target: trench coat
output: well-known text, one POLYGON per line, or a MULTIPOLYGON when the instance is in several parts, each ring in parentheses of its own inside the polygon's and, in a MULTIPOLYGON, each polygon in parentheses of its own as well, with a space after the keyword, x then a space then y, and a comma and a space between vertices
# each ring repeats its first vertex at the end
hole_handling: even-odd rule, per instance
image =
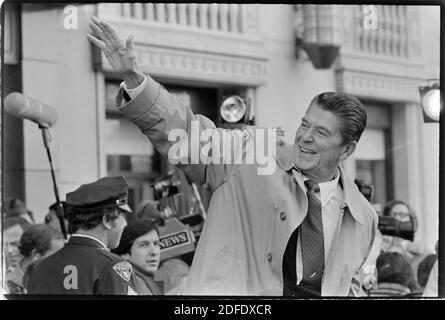
MULTIPOLYGON (((300 225, 306 214, 308 202, 304 187, 302 173, 293 167, 293 145, 279 145, 274 156, 276 165, 272 174, 258 175, 258 164, 191 164, 190 155, 178 155, 176 159, 184 162, 177 165, 196 182, 208 185, 214 191, 209 205, 206 219, 195 254, 189 276, 173 294, 184 295, 266 295, 279 296, 283 294, 282 260, 286 245, 293 231, 300 225), (187 165, 184 160, 190 160, 187 165)), ((359 286, 359 270, 370 252, 375 236, 378 220, 375 210, 359 191, 355 184, 339 166, 341 184, 343 189, 344 201, 340 209, 342 213, 338 223, 331 248, 327 256, 321 290, 322 296, 338 296, 357 295, 359 286)), ((169 150, 177 141, 169 141, 168 136, 171 130, 180 128, 190 134, 192 129, 191 121, 199 121, 200 127, 221 132, 208 118, 194 114, 188 107, 181 104, 158 83, 147 75, 143 90, 130 101, 121 87, 116 99, 117 108, 139 128, 150 140, 156 149, 167 158, 169 150)), ((252 127, 243 130, 242 134, 247 142, 243 151, 247 149, 250 141, 254 140, 252 127)), ((190 145, 193 141, 183 140, 190 145)))

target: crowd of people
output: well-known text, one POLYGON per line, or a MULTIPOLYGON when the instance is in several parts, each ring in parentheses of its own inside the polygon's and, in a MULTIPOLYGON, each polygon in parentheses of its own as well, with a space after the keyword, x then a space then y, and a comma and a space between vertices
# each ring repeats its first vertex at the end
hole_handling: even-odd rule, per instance
MULTIPOLYGON (((415 241, 404 239, 401 234, 397 236, 382 234, 379 230, 374 246, 378 253, 375 261, 377 285, 369 291, 369 296, 423 296, 427 282, 434 264, 437 260, 437 253, 423 254, 415 241)), ((401 223, 412 222, 412 232, 414 236, 418 226, 416 215, 412 209, 406 202, 398 200, 392 200, 384 205, 382 212, 382 216, 392 218, 396 221, 401 223)))
MULTIPOLYGON (((50 206, 43 223, 36 224, 22 217, 22 212, 30 212, 20 200, 15 198, 6 200, 4 219, 2 226, 4 245, 3 250, 6 266, 4 273, 4 294, 68 294, 70 290, 54 291, 54 287, 46 282, 56 279, 61 284, 66 283, 66 277, 54 277, 57 272, 57 264, 61 262, 66 266, 70 264, 79 268, 79 263, 87 263, 86 267, 78 272, 89 273, 92 268, 100 268, 104 261, 113 276, 101 280, 97 274, 97 279, 90 278, 82 281, 89 281, 97 287, 102 280, 101 289, 91 288, 76 294, 129 294, 128 287, 139 295, 162 295, 175 287, 188 273, 190 267, 180 256, 160 261, 160 243, 158 226, 164 222, 158 218, 157 206, 151 206, 147 209, 146 203, 142 203, 134 212, 125 211, 117 207, 122 220, 119 228, 115 223, 108 234, 101 232, 101 217, 110 213, 106 208, 95 208, 94 212, 85 212, 75 215, 73 207, 63 201, 65 228, 69 230, 68 239, 64 239, 60 223, 55 211, 56 203, 50 206), (125 266, 131 276, 131 281, 126 282, 120 275, 125 278, 125 266), (112 262, 111 266, 119 265, 121 269, 114 268, 110 270, 108 260, 112 262), (61 248, 68 252, 66 257, 61 257, 61 248), (41 261, 51 255, 46 265, 41 261), (96 249, 102 249, 101 254, 95 255, 96 249), (74 256, 74 262, 69 260, 70 256, 74 256), (88 245, 95 249, 88 251, 88 245), (83 251, 75 250, 83 246, 83 251), (130 265, 122 264, 126 260, 130 265), (103 248, 99 245, 106 243, 103 248), (115 233, 114 240, 111 236, 115 233), (19 203, 20 207, 14 206, 19 203)), ((106 187, 108 183, 94 184, 86 192, 101 193, 100 188, 106 187)), ((112 184, 114 178, 104 178, 105 181, 112 184)), ((122 185, 127 186, 123 179, 122 185)), ((117 220, 116 216, 112 219, 117 220)))
MULTIPOLYGON (((4 292, 8 294, 26 294, 29 280, 40 261, 60 250, 66 242, 61 231, 60 223, 55 211, 55 203, 49 207, 43 223, 35 223, 33 219, 27 218, 33 216, 20 199, 15 198, 6 200, 4 218, 2 226, 6 267, 4 271, 4 292)), ((118 245, 114 248, 110 248, 112 253, 119 257, 114 261, 127 261, 131 264, 133 275, 132 285, 135 292, 140 295, 161 295, 171 292, 188 274, 190 266, 178 257, 161 262, 158 224, 162 222, 152 217, 160 216, 150 211, 156 210, 156 206, 148 206, 144 203, 136 208, 134 213, 125 215, 126 225, 123 229, 118 245)), ((438 295, 430 290, 425 291, 433 267, 437 262, 437 253, 423 254, 416 250, 414 242, 397 237, 378 234, 376 245, 380 246, 378 255, 375 262, 377 283, 367 290, 368 296, 373 297, 394 296, 417 297, 438 295)), ((394 217, 400 221, 407 221, 407 217, 417 220, 415 214, 405 202, 392 200, 386 204, 382 215, 394 217)), ((67 214, 63 220, 68 231, 70 223, 67 214)), ((63 208, 68 209, 67 203, 63 201, 63 208)), ((112 294, 119 293, 111 291, 105 293, 112 294)), ((34 293, 46 293, 38 290, 34 293)), ((52 277, 52 272, 47 275, 52 277)))

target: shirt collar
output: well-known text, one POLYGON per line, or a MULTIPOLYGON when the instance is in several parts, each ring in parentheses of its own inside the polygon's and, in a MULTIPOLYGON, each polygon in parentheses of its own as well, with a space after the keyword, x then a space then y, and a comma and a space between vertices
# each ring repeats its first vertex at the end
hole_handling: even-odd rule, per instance
POLYGON ((94 240, 100 244, 104 249, 108 250, 107 246, 100 240, 94 237, 89 235, 79 234, 75 233, 77 234, 72 234, 71 237, 81 237, 88 238, 94 240))
MULTIPOLYGON (((336 169, 334 177, 334 179, 326 182, 319 183, 321 205, 324 207, 335 194, 337 192, 338 188, 339 178, 340 174, 338 169, 336 169)), ((309 179, 304 175, 302 175, 303 179, 303 183, 304 182, 309 179)))

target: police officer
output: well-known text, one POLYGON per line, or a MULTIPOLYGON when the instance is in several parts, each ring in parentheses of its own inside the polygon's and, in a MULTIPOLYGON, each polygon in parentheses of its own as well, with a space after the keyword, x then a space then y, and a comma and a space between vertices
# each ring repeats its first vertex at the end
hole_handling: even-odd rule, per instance
POLYGON ((66 196, 66 200, 68 208, 68 218, 75 232, 64 247, 56 253, 42 260, 35 268, 28 282, 28 294, 85 294, 108 295, 131 295, 138 294, 134 291, 132 271, 132 266, 118 256, 110 253, 109 249, 116 248, 119 244, 122 232, 127 223, 123 214, 132 212, 127 203, 128 184, 123 177, 106 177, 92 183, 83 185, 66 196))

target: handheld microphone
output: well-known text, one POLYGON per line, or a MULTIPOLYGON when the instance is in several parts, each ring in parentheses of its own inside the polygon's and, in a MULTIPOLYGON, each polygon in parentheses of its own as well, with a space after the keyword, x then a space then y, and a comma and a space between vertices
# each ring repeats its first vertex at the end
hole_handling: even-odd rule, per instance
POLYGON ((43 103, 31 98, 26 96, 21 93, 17 92, 12 92, 5 97, 4 103, 6 112, 18 118, 23 119, 27 119, 32 121, 38 124, 42 127, 49 128, 57 122, 58 118, 57 113, 55 109, 43 103))

